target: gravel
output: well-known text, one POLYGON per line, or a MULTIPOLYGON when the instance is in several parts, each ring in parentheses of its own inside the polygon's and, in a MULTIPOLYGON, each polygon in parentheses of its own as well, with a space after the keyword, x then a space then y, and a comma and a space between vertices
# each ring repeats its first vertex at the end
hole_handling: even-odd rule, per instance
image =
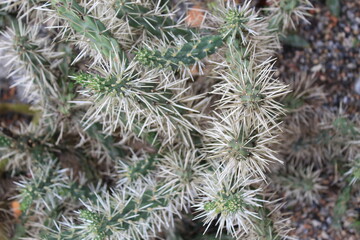
MULTIPOLYGON (((305 71, 316 74, 316 84, 324 86, 327 97, 326 106, 337 111, 341 107, 348 114, 355 114, 360 112, 360 0, 341 0, 341 14, 339 18, 334 17, 323 3, 319 1, 313 1, 315 8, 314 15, 310 20, 311 24, 301 23, 296 33, 309 42, 309 48, 298 48, 286 46, 278 53, 277 70, 278 76, 283 79, 292 77, 296 72, 305 71)), ((360 240, 360 234, 352 226, 355 220, 360 218, 358 208, 360 204, 360 199, 353 196, 345 215, 340 220, 340 227, 336 228, 334 224, 335 220, 333 214, 335 204, 339 195, 339 187, 334 182, 334 177, 330 175, 324 183, 328 190, 322 193, 320 203, 312 206, 296 206, 292 208, 284 208, 283 212, 290 212, 291 216, 289 223, 293 229, 290 236, 303 240, 319 240, 323 239, 340 240, 360 240)))
POLYGON ((341 3, 341 16, 338 18, 332 16, 326 6, 318 1, 313 2, 316 9, 309 25, 301 23, 298 30, 298 34, 307 40, 311 45, 307 48, 303 48, 284 47, 278 56, 278 60, 277 64, 281 78, 285 78, 291 76, 294 72, 301 71, 316 72, 318 79, 318 84, 325 85, 325 89, 328 96, 328 105, 339 107, 342 103, 342 107, 346 109, 347 113, 354 113, 360 110, 360 33, 360 1, 344 0, 341 3))

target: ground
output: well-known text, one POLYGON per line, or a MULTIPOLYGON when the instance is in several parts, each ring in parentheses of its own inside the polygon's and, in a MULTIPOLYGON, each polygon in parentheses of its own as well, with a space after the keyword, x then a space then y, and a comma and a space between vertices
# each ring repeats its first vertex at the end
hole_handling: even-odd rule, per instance
MULTIPOLYGON (((304 48, 297 48, 285 45, 279 53, 277 64, 279 78, 288 78, 299 72, 307 72, 316 76, 316 84, 323 86, 327 97, 325 105, 333 111, 337 111, 341 108, 350 115, 359 113, 360 109, 360 20, 360 1, 342 0, 340 17, 333 16, 323 1, 313 1, 315 9, 308 25, 303 22, 298 26, 297 34, 309 42, 309 46, 304 48)), ((339 239, 353 240, 360 239, 359 233, 351 226, 355 219, 359 217, 360 198, 354 195, 345 216, 340 220, 341 226, 336 228, 334 222, 338 220, 333 217, 333 209, 339 195, 339 180, 335 180, 333 176, 326 176, 323 185, 327 186, 327 190, 322 193, 319 204, 308 206, 298 205, 292 208, 285 208, 283 212, 290 212, 289 224, 295 229, 291 232, 291 236, 304 240, 339 239)))

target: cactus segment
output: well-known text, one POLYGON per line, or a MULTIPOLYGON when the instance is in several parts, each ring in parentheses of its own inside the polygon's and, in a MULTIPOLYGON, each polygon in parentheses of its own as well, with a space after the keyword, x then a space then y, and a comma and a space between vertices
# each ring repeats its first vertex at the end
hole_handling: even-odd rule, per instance
POLYGON ((123 208, 119 209, 111 208, 111 218, 102 213, 96 211, 90 210, 80 210, 80 217, 87 225, 86 230, 90 232, 94 239, 104 239, 104 237, 113 235, 117 232, 123 232, 128 230, 133 231, 138 228, 141 227, 141 223, 147 219, 152 216, 153 212, 159 209, 167 206, 167 200, 163 193, 159 193, 158 191, 149 190, 145 190, 143 194, 138 198, 133 198, 128 200, 123 208))
POLYGON ((21 152, 26 152, 38 163, 43 163, 46 158, 52 154, 48 150, 48 148, 40 143, 40 142, 27 136, 23 136, 18 138, 13 139, 5 135, 0 133, 0 148, 9 149, 15 149, 21 152))
POLYGON ((16 43, 13 45, 16 47, 16 51, 20 53, 20 59, 25 62, 29 62, 30 65, 32 70, 38 75, 40 75, 39 65, 40 66, 49 65, 49 64, 43 56, 36 51, 40 50, 39 46, 34 43, 30 41, 29 37, 18 32, 17 33, 16 43))
MULTIPOLYGON (((37 33, 29 31, 19 20, 13 20, 12 23, 12 28, 10 28, 10 34, 7 35, 8 40, 12 41, 11 47, 11 51, 8 56, 13 58, 12 60, 14 64, 10 67, 17 70, 21 68, 29 73, 26 73, 31 76, 31 80, 38 85, 41 90, 42 96, 57 96, 58 94, 55 89, 56 84, 57 85, 55 76, 49 69, 51 64, 45 56, 43 46, 42 48, 41 43, 35 41, 33 37, 37 35, 37 33), (12 55, 16 55, 16 57, 12 55)), ((45 50, 52 50, 49 48, 45 50)))
POLYGON ((214 211, 218 214, 221 213, 225 214, 224 213, 228 214, 235 213, 239 211, 244 211, 245 208, 248 207, 246 203, 242 198, 242 193, 237 193, 239 194, 227 195, 223 194, 222 198, 211 201, 204 204, 204 210, 207 211, 214 211))
MULTIPOLYGON (((141 86, 134 86, 130 77, 129 78, 119 79, 113 76, 105 78, 100 76, 84 73, 82 73, 75 76, 75 81, 80 84, 84 86, 89 88, 97 93, 102 94, 113 94, 119 97, 124 98, 128 98, 136 101, 141 107, 145 109, 149 109, 149 105, 160 108, 169 110, 166 115, 174 116, 174 118, 178 117, 183 114, 187 111, 185 107, 183 107, 179 104, 173 105, 172 103, 172 99, 174 95, 170 90, 162 91, 156 91, 157 85, 156 83, 147 83, 141 86), (141 96, 139 97, 133 94, 133 92, 138 92, 141 96)), ((125 123, 126 116, 123 117, 125 123)))
POLYGON ((97 141, 106 150, 110 157, 114 160, 119 157, 122 157, 126 154, 120 148, 115 146, 115 141, 112 136, 107 136, 101 132, 103 126, 99 123, 96 123, 87 129, 86 131, 89 136, 97 141))
POLYGON ((0 134, 0 147, 10 147, 12 144, 12 140, 8 137, 2 134, 0 134))
POLYGON ((209 36, 203 37, 197 41, 189 42, 182 45, 179 49, 173 48, 169 48, 166 52, 162 53, 157 50, 150 50, 145 48, 141 50, 137 53, 137 59, 142 63, 149 66, 160 67, 167 67, 169 66, 173 69, 177 69, 181 65, 189 66, 214 53, 217 49, 223 45, 223 41, 221 36, 216 35, 214 36, 209 36))
POLYGON ((20 198, 20 207, 21 211, 25 212, 32 208, 31 206, 35 200, 40 199, 50 190, 54 189, 57 183, 54 183, 54 179, 56 179, 55 173, 53 169, 49 167, 43 167, 39 166, 33 174, 33 178, 29 182, 21 183, 20 198))
POLYGON ((156 156, 152 156, 140 161, 129 167, 127 173, 131 182, 137 179, 141 176, 146 176, 151 170, 155 169, 154 163, 156 162, 155 157, 156 156))
POLYGON ((300 5, 299 1, 297 0, 286 0, 284 1, 280 1, 280 6, 282 10, 286 12, 290 12, 294 10, 294 9, 300 5))
POLYGON ((114 59, 118 61, 126 61, 126 56, 117 40, 112 37, 111 33, 107 30, 105 25, 99 20, 92 17, 88 14, 86 9, 81 6, 74 0, 53 0, 52 3, 53 7, 58 13, 62 17, 66 19, 72 29, 79 34, 83 35, 90 40, 90 44, 96 49, 100 52, 105 59, 114 59))
POLYGON ((99 93, 104 93, 102 94, 110 93, 114 92, 119 94, 123 94, 124 90, 124 89, 128 87, 125 80, 121 80, 119 81, 116 77, 112 77, 104 78, 100 76, 96 75, 89 74, 83 73, 81 73, 76 75, 74 79, 77 83, 87 87, 99 93))
POLYGON ((192 31, 188 29, 176 27, 172 27, 177 24, 169 17, 164 17, 160 15, 156 15, 149 9, 141 5, 127 1, 122 1, 118 0, 115 5, 118 10, 116 17, 120 19, 125 18, 130 26, 134 28, 143 28, 150 33, 161 40, 163 37, 169 41, 173 41, 174 40, 173 36, 180 36, 189 41, 193 35, 192 31))

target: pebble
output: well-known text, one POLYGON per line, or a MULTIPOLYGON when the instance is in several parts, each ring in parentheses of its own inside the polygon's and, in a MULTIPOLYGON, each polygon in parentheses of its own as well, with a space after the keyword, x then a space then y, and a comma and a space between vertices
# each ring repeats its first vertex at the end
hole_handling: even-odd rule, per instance
POLYGON ((349 69, 356 69, 356 64, 354 63, 349 63, 345 66, 349 69))
POLYGON ((359 96, 360 94, 360 76, 356 81, 354 85, 354 90, 359 96))
POLYGON ((321 227, 322 224, 320 224, 322 223, 316 220, 312 220, 311 222, 313 226, 317 228, 320 227, 321 227))
POLYGON ((324 239, 330 239, 330 238, 328 234, 326 232, 322 231, 321 234, 321 238, 324 239))
POLYGON ((314 66, 311 68, 312 73, 313 72, 320 72, 318 71, 322 70, 323 67, 322 64, 319 64, 314 66))

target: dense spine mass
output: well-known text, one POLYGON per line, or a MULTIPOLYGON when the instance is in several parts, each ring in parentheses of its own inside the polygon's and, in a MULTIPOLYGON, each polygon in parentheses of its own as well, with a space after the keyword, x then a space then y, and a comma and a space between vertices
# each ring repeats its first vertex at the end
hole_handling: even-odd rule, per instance
POLYGON ((115 2, 115 7, 118 9, 116 17, 120 19, 124 18, 131 27, 140 29, 144 28, 147 32, 160 39, 165 39, 170 42, 176 37, 182 37, 188 40, 190 40, 193 35, 193 32, 185 27, 178 27, 174 21, 169 17, 164 17, 159 14, 164 6, 161 6, 161 2, 157 5, 155 9, 150 9, 140 4, 129 1, 119 0, 115 2))
POLYGON ((60 16, 64 18, 64 19, 76 33, 84 36, 89 39, 91 47, 97 50, 102 54, 105 59, 114 59, 118 61, 126 61, 126 56, 117 40, 111 36, 111 33, 107 30, 105 25, 102 22, 88 14, 87 9, 79 5, 76 0, 53 0, 52 3, 53 8, 57 11, 60 16))
MULTIPOLYGON (((288 92, 287 87, 273 76, 273 55, 278 46, 278 34, 304 17, 302 5, 310 6, 307 1, 297 1, 295 5, 273 3, 266 13, 257 12, 248 0, 240 4, 229 1, 216 1, 217 8, 205 15, 200 28, 190 28, 176 14, 170 2, 153 0, 149 1, 118 0, 111 1, 61 0, 38 1, 26 0, 13 1, 5 0, 0 11, 0 16, 9 15, 15 24, 8 29, 2 29, 0 48, 5 60, 10 65, 9 76, 16 86, 24 88, 31 97, 23 99, 34 107, 32 121, 9 127, 0 134, 0 160, 12 174, 23 174, 23 179, 16 184, 22 213, 18 222, 17 238, 48 239, 121 239, 125 240, 163 238, 177 231, 177 224, 181 218, 202 223, 204 231, 216 232, 216 237, 223 235, 236 239, 285 239, 288 230, 282 223, 281 214, 275 216, 276 204, 266 193, 269 172, 281 162, 274 148, 284 111, 281 101, 288 92)), ((354 183, 359 177, 357 164, 351 170, 354 183)), ((321 188, 315 182, 308 181, 314 193, 321 188)), ((304 179, 311 173, 298 176, 304 179)), ((300 106, 295 102, 292 107, 300 106)))

